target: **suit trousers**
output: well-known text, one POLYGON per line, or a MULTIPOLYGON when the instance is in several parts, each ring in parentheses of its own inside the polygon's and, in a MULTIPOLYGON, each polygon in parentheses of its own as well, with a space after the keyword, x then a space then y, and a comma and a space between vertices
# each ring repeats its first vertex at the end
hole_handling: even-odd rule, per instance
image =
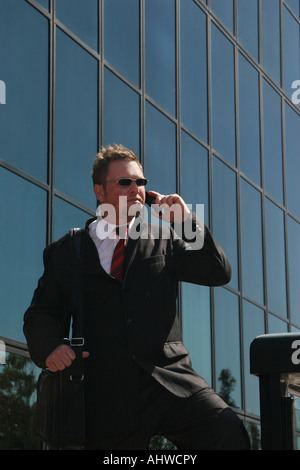
POLYGON ((140 419, 139 424, 134 431, 101 439, 101 442, 91 442, 87 444, 86 449, 111 450, 148 450, 151 437, 155 435, 164 436, 180 450, 250 450, 250 444, 247 432, 242 422, 235 412, 208 386, 190 397, 186 398, 177 397, 167 390, 148 374, 140 371, 140 386, 139 405, 140 419))

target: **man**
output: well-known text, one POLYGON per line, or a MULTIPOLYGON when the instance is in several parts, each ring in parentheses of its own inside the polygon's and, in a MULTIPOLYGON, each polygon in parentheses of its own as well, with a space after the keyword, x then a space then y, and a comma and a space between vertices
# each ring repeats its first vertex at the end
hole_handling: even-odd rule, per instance
MULTIPOLYGON (((181 197, 175 194, 165 196, 153 191, 149 192, 155 203, 154 207, 161 218, 170 222, 174 227, 154 227, 142 221, 139 215, 143 208, 146 196, 143 170, 135 154, 122 145, 102 149, 95 159, 93 170, 94 191, 102 209, 102 215, 88 222, 83 237, 84 334, 86 349, 84 353, 86 409, 86 449, 147 449, 151 438, 155 434, 164 435, 180 449, 249 449, 248 436, 239 418, 208 386, 204 379, 197 375, 192 368, 188 352, 183 344, 176 309, 178 280, 213 286, 226 284, 230 280, 231 268, 225 255, 208 230, 189 209, 181 197), (119 273, 112 273, 111 269, 117 263, 112 256, 120 238, 126 244, 125 259, 119 273), (188 224, 192 225, 194 238, 186 237, 188 224)), ((71 289, 72 269, 70 250, 70 237, 67 235, 46 248, 44 255, 45 271, 34 294, 32 302, 24 317, 24 330, 32 358, 38 366, 57 371, 69 366, 75 358, 74 351, 62 342, 72 297, 71 289)))

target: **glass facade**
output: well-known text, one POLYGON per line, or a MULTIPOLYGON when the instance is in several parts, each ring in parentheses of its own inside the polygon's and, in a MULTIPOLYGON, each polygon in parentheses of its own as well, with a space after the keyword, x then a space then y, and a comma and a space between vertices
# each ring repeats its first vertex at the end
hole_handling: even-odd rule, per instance
MULTIPOLYGON (((232 280, 226 287, 212 288, 181 284, 179 310, 185 343, 190 352, 194 367, 237 411, 247 424, 254 448, 259 447, 259 380, 249 374, 249 345, 257 334, 300 331, 299 262, 300 89, 300 1, 294 0, 71 0, 0 0, 0 218, 0 338, 6 349, 6 365, 0 363, 0 382, 10 370, 22 380, 32 381, 37 372, 29 360, 22 331, 22 319, 42 270, 42 251, 47 244, 63 235, 70 227, 81 226, 95 213, 96 205, 90 175, 95 152, 103 145, 116 142, 132 148, 139 156, 151 189, 164 193, 180 192, 188 204, 205 204, 205 221, 227 254, 232 266, 232 280)), ((11 422, 0 433, 12 437, 5 444, 7 448, 36 448, 37 443, 22 432, 23 422, 18 423, 21 435, 12 435, 10 431, 16 423, 11 422)), ((33 390, 24 386, 24 400, 18 404, 25 414, 32 415, 33 390)), ((7 407, 8 393, 1 389, 0 408, 7 407)), ((21 415, 16 413, 8 416, 17 422, 21 415)), ((10 389, 12 403, 15 391, 10 389)))

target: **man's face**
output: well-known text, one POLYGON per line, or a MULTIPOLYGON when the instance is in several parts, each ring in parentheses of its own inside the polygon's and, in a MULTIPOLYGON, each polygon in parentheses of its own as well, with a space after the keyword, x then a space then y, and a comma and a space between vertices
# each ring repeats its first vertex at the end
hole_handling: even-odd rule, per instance
MULTIPOLYGON (((130 221, 134 215, 128 215, 129 208, 134 205, 141 210, 145 200, 145 186, 137 186, 136 181, 131 182, 130 186, 120 186, 116 180, 123 178, 132 178, 130 179, 144 178, 143 172, 136 162, 129 161, 112 161, 109 166, 106 178, 106 187, 104 188, 102 184, 94 184, 94 190, 97 198, 101 205, 111 205, 115 208, 116 218, 116 224, 122 223, 125 218, 125 223, 130 221), (122 196, 127 198, 118 199, 122 196)), ((111 219, 110 214, 106 217, 108 221, 115 222, 111 219)))

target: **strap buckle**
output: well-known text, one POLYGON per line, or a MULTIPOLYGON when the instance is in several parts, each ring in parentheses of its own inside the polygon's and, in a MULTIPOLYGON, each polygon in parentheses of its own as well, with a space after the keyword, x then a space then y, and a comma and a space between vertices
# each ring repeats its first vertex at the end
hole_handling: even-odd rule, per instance
POLYGON ((83 346, 85 342, 84 338, 82 337, 74 337, 76 338, 71 338, 70 341, 70 346, 83 346))

